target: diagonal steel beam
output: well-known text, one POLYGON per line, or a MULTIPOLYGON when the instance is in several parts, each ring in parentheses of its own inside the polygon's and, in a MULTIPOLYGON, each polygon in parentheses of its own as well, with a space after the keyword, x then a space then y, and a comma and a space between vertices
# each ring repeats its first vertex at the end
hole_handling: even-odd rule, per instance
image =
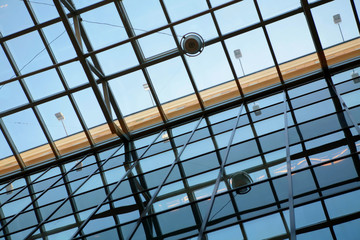
POLYGON ((111 109, 108 109, 95 80, 91 72, 90 67, 84 56, 83 52, 69 22, 69 21, 59 0, 55 0, 53 1, 62 21, 65 28, 72 44, 81 64, 88 79, 91 87, 99 104, 103 114, 110 129, 112 133, 116 133, 123 141, 129 141, 129 136, 122 131, 113 121, 110 113, 111 109))

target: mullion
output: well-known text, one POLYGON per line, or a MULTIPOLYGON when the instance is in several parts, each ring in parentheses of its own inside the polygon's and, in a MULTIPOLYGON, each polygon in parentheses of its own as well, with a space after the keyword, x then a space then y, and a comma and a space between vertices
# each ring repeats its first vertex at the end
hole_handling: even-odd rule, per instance
POLYGON ((16 161, 18 164, 21 170, 22 170, 26 168, 26 166, 15 144, 12 139, 12 138, 5 125, 1 117, 0 119, 0 128, 2 133, 12 152, 14 157, 15 157, 16 161))
MULTIPOLYGON (((189 185, 185 171, 181 161, 179 161, 177 165, 180 173, 182 183, 184 186, 185 192, 188 197, 189 201, 191 202, 195 201, 195 198, 194 193, 191 189, 189 185)), ((202 218, 201 217, 201 213, 198 205, 195 204, 190 206, 197 226, 200 230, 202 218)), ((178 151, 177 147, 172 136, 172 132, 171 129, 167 130, 170 143, 174 152, 176 158, 180 155, 178 151)))
MULTIPOLYGON (((25 212, 28 207, 31 206, 34 201, 36 201, 53 187, 61 180, 62 180, 64 175, 65 177, 71 170, 75 169, 77 165, 75 164, 68 172, 61 176, 54 182, 43 191, 37 196, 28 204, 23 208, 8 221, 7 222, 6 224, 2 225, 0 231, 4 229, 3 228, 7 227, 10 223, 14 221, 16 217, 20 215, 21 213, 25 212)), ((84 161, 87 157, 89 155, 85 155, 83 159, 80 162, 84 161)))
MULTIPOLYGON (((309 140, 304 141, 303 135, 300 129, 299 128, 296 117, 294 113, 294 110, 291 103, 290 98, 287 91, 285 90, 286 97, 288 102, 290 113, 293 119, 295 128, 296 128, 300 141, 301 146, 305 154, 305 158, 308 165, 308 166, 312 166, 309 156, 307 148, 306 150, 305 142, 309 140)), ((313 167, 309 169, 310 172, 316 188, 317 193, 319 194, 320 198, 324 195, 322 193, 320 190, 320 185, 313 167)), ((330 219, 328 211, 325 202, 322 200, 320 200, 326 219, 326 221, 330 221, 330 219)), ((297 231, 296 228, 295 231, 297 231)))
MULTIPOLYGON (((169 28, 170 28, 172 35, 177 47, 179 53, 183 63, 194 91, 198 102, 202 111, 205 109, 204 103, 202 99, 197 86, 194 78, 191 71, 183 52, 182 48, 179 43, 178 38, 175 31, 174 26, 170 26, 169 28)), ((166 18, 168 24, 172 23, 170 17, 163 0, 160 0, 160 5, 161 3, 162 10, 166 18)))
MULTIPOLYGON (((212 126, 216 124, 211 125, 210 121, 209 120, 207 116, 205 119, 206 120, 208 129, 212 140, 216 150, 215 152, 218 160, 219 165, 221 165, 222 161, 219 148, 215 136, 221 134, 222 133, 218 133, 215 135, 213 132, 212 126)), ((238 213, 239 213, 239 209, 236 203, 235 198, 233 194, 229 194, 230 199, 235 212, 238 213)), ((243 224, 239 224, 240 229, 245 240, 246 238, 247 240, 247 235, 244 228, 243 224)), ((224 181, 227 189, 228 191, 231 189, 230 184, 228 181, 224 181)), ((240 215, 238 215, 236 216, 238 220, 242 220, 241 219, 240 215)), ((227 176, 226 171, 224 168, 224 175, 227 176)), ((226 132, 230 131, 231 130, 227 130, 226 132)), ((240 113, 240 117, 242 116, 240 113)))
POLYGON ((118 13, 124 25, 126 32, 128 36, 128 40, 132 39, 131 40, 130 42, 135 53, 136 57, 140 64, 141 69, 145 79, 155 103, 157 109, 164 124, 166 124, 167 120, 167 117, 164 111, 160 101, 153 85, 149 74, 146 68, 142 66, 145 61, 145 59, 141 49, 140 45, 137 40, 138 39, 133 39, 136 35, 132 27, 131 22, 127 14, 122 2, 118 0, 115 0, 114 2, 118 13))
MULTIPOLYGON (((218 35, 224 52, 228 62, 228 64, 234 77, 239 93, 242 97, 243 99, 244 94, 241 86, 239 81, 239 77, 238 77, 234 66, 232 63, 229 52, 225 43, 225 39, 223 37, 223 33, 222 35, 221 30, 215 15, 214 11, 211 11, 211 16, 213 20, 218 35)), ((213 8, 210 1, 208 0, 206 0, 209 9, 213 9, 213 8)))
MULTIPOLYGON (((36 118, 51 149, 56 159, 58 158, 60 154, 57 148, 54 143, 54 142, 42 117, 39 111, 36 106, 31 107, 36 118)), ((20 76, 21 74, 19 69, 6 43, 2 43, 1 45, 6 56, 16 76, 20 76)), ((27 87, 26 82, 25 84, 24 79, 19 79, 19 82, 24 93, 29 103, 33 103, 34 101, 28 88, 27 87)), ((1 33, 0 36, 1 38, 1 33)))
POLYGON ((106 202, 107 202, 109 197, 113 194, 119 185, 128 177, 131 172, 136 166, 139 162, 141 158, 142 158, 155 142, 162 133, 163 132, 160 132, 150 145, 148 145, 144 152, 142 154, 136 162, 134 162, 128 170, 115 185, 114 187, 101 203, 99 204, 98 205, 95 209, 82 224, 78 229, 72 236, 71 238, 73 238, 77 236, 87 224, 91 219, 98 211, 102 206, 106 202))
MULTIPOLYGON (((47 216, 47 218, 46 218, 39 223, 37 227, 28 234, 27 237, 29 237, 36 232, 36 230, 48 221, 69 199, 70 202, 74 200, 72 199, 75 194, 87 181, 99 171, 100 171, 100 167, 101 167, 108 162, 107 161, 111 159, 111 157, 118 151, 115 151, 109 158, 101 163, 99 167, 95 169, 92 173, 88 175, 84 181, 74 190, 60 203, 52 213, 47 216)), ((71 172, 75 169, 76 169, 77 165, 82 163, 86 158, 83 159, 73 166, 73 167, 60 177, 60 179, 64 178, 71 172)), ((42 195, 44 194, 42 193, 41 193, 38 198, 42 195)), ((119 150, 122 146, 122 145, 117 149, 119 150)), ((52 184, 51 187, 55 185, 53 184, 52 184)), ((45 193, 48 189, 44 191, 45 193)), ((74 205, 75 206, 76 206, 75 202, 74 205)), ((57 183, 58 181, 54 182, 57 183)))
MULTIPOLYGON (((18 192, 9 198, 5 201, 1 203, 0 204, 0 208, 2 208, 2 207, 13 199, 22 192, 29 186, 27 185, 32 185, 40 178, 44 175, 50 170, 53 168, 51 167, 48 168, 48 169, 44 171, 38 176, 33 180, 30 182, 28 183, 27 181, 27 184, 20 189, 22 190, 18 190, 18 192)), ((33 192, 30 194, 34 194, 33 192)))
MULTIPOLYGON (((107 183, 106 176, 104 175, 104 171, 102 162, 101 162, 98 154, 95 154, 96 162, 96 163, 98 167, 101 178, 103 185, 103 189, 104 189, 106 194, 108 194, 110 191, 109 186, 107 183)), ((122 233, 121 228, 116 228, 119 239, 123 240, 124 238, 122 233)), ((112 201, 112 197, 110 197, 109 200, 109 206, 111 210, 115 209, 115 207, 112 201)), ((119 219, 117 216, 113 216, 114 221, 116 225, 120 224, 119 219)), ((74 199, 75 198, 70 198, 70 201, 74 199)), ((81 223, 81 221, 79 221, 79 226, 81 223)), ((107 158, 110 160, 111 158, 112 157, 107 158)), ((116 153, 115 151, 114 155, 116 153)))
MULTIPOLYGON (((285 93, 286 90, 284 90, 283 97, 283 103, 284 109, 283 116, 284 114, 285 142, 286 154, 287 178, 286 176, 288 183, 288 200, 289 208, 290 230, 290 239, 292 240, 296 240, 296 230, 295 217, 293 189, 293 180, 291 170, 291 158, 289 138, 288 125, 288 116, 287 111, 288 113, 287 104, 287 96, 285 93)), ((284 223, 285 227, 287 225, 285 221, 284 223)))
POLYGON ((200 119, 192 131, 189 137, 186 142, 183 146, 178 155, 175 159, 171 165, 169 170, 159 186, 156 189, 156 190, 151 199, 147 204, 146 208, 141 214, 138 220, 137 221, 135 226, 131 232, 129 239, 133 239, 132 238, 136 232, 142 221, 146 216, 156 199, 156 198, 163 186, 166 182, 176 165, 180 160, 180 158, 182 154, 186 148, 194 134, 196 130, 199 126, 203 119, 204 118, 200 118, 200 119))
POLYGON ((284 85, 284 81, 281 70, 276 57, 274 49, 273 49, 271 41, 262 16, 257 0, 254 0, 254 4, 259 18, 261 23, 262 23, 261 25, 264 35, 266 39, 267 44, 271 54, 278 76, 282 85, 283 85, 285 89, 287 87, 284 85))
MULTIPOLYGON (((90 145, 92 146, 94 145, 94 141, 92 137, 81 113, 75 101, 73 96, 71 94, 67 94, 68 97, 81 125, 90 145)), ((44 33, 42 28, 41 27, 38 31, 38 32, 42 41, 53 64, 57 64, 58 63, 53 52, 49 46, 51 46, 50 45, 44 33)), ((58 66, 55 69, 64 88, 66 92, 70 89, 61 70, 58 66)), ((34 25, 38 25, 39 24, 37 19, 34 13, 32 8, 27 1, 24 1, 24 2, 31 17, 34 23, 34 25)))
MULTIPOLYGON (((132 191, 132 194, 129 196, 134 198, 136 203, 139 207, 139 214, 144 211, 146 202, 150 201, 151 197, 147 186, 146 181, 143 177, 143 173, 142 169, 141 164, 137 164, 136 169, 137 174, 134 178, 134 175, 131 170, 128 179, 128 181, 132 191), (140 197, 140 194, 145 198, 145 204, 140 197), (138 179, 136 179, 139 178, 139 182, 138 179)), ((139 158, 137 152, 133 150, 135 147, 133 142, 126 145, 127 149, 125 149, 125 162, 124 166, 126 171, 128 170, 131 163, 131 158, 135 159, 135 161, 139 158)), ((144 226, 144 231, 147 238, 148 239, 152 238, 152 221, 153 223, 157 235, 161 235, 161 229, 159 224, 158 219, 154 219, 154 221, 148 220, 144 226)))
MULTIPOLYGON (((29 196, 31 200, 33 206, 33 210, 32 211, 34 212, 37 222, 38 223, 42 221, 42 216, 40 211, 39 210, 39 206, 36 199, 35 200, 36 196, 34 193, 34 190, 32 185, 31 184, 30 185, 31 181, 28 175, 27 177, 26 175, 25 179, 27 187, 29 192, 29 196)), ((46 233, 46 231, 44 227, 42 227, 41 226, 40 231, 41 236, 45 236, 42 234, 46 233)))
POLYGON ((86 75, 95 96, 108 125, 112 133, 116 133, 123 141, 128 141, 128 136, 122 132, 122 130, 115 124, 110 116, 109 112, 111 109, 108 110, 103 98, 90 69, 82 50, 81 49, 79 43, 76 38, 69 22, 62 6, 59 0, 54 0, 55 6, 62 20, 64 26, 69 37, 73 47, 77 55, 86 75))
POLYGON ((356 24, 357 24, 357 26, 359 34, 360 34, 360 20, 356 10, 356 6, 355 5, 354 0, 350 0, 351 5, 353 12, 356 24))
MULTIPOLYGON (((335 87, 332 81, 328 65, 325 55, 315 23, 307 0, 301 0, 301 4, 303 8, 305 16, 311 35, 313 42, 314 43, 325 79, 326 82, 331 95, 333 97, 333 101, 335 108, 339 111, 345 107, 342 99, 337 92, 335 87)), ((348 143, 349 148, 354 152, 356 151, 356 147, 352 140, 354 140, 350 130, 344 130, 344 135, 345 133, 346 138, 349 142, 348 143)), ((343 111, 338 114, 338 118, 339 122, 343 127, 347 127, 347 123, 343 111)), ((353 161, 357 172, 360 177, 360 166, 359 157, 354 156, 353 161)), ((345 108, 345 112, 351 117, 350 113, 345 108)))
MULTIPOLYGON (((153 30, 140 34, 119 42, 97 50, 84 54, 85 57, 105 51, 110 49, 127 43, 132 41, 149 35, 165 29, 171 26, 175 26, 184 22, 209 13, 236 3, 243 0, 235 0, 230 2, 229 2, 199 13, 181 20, 172 23, 162 27, 157 28, 153 30)), ((232 37, 255 29, 261 27, 259 23, 254 25, 223 35, 223 40, 225 40, 232 37)), ((302 12, 301 9, 296 9, 289 12, 273 18, 265 20, 264 23, 266 25, 283 19, 297 14, 302 12)), ((37 26, 33 27, 34 29, 25 33, 31 32, 44 27, 60 22, 62 20, 58 20, 54 22, 52 20, 47 24, 45 26, 43 22, 37 26)), ((16 37, 23 35, 24 34, 14 34, 14 36, 10 38, 7 36, 0 38, 0 43, 4 42, 16 37)), ((334 0, 326 0, 321 2, 317 2, 310 4, 311 7, 315 7, 334 0)), ((78 56, 74 58, 58 64, 60 66, 68 63, 74 61, 78 60, 78 56)), ((130 70, 124 70, 116 74, 112 74, 112 79, 124 74, 118 74, 120 73, 128 73, 130 70)), ((39 70, 22 75, 23 78, 39 73, 39 70)), ((12 80, 12 81, 19 80, 22 76, 5 81, 8 83, 12 80)), ((180 55, 179 53, 173 53, 170 58, 176 57, 180 55)), ((55 67, 52 66, 41 69, 44 70, 49 70, 55 67)), ((130 72, 136 71, 140 67, 133 67, 130 72)), ((211 40, 211 45, 221 40, 211 40)), ((163 56, 166 61, 170 56, 163 56)), ((72 13, 67 16, 72 18, 72 13)), ((84 12, 82 11, 78 11, 79 14, 84 12)), ((110 80, 107 77, 106 80, 110 80)), ((101 3, 106 1, 102 1, 101 3)))
POLYGON ((221 164, 219 171, 211 197, 210 204, 210 205, 206 214, 203 220, 201 228, 199 232, 198 239, 199 240, 205 239, 204 238, 204 231, 206 231, 206 228, 209 221, 210 215, 212 211, 214 205, 216 192, 218 191, 218 189, 220 182, 223 177, 226 163, 230 152, 231 147, 235 134, 240 118, 242 111, 244 107, 242 104, 237 115, 237 118, 235 124, 232 129, 230 138, 227 145, 224 159, 221 164))
MULTIPOLYGON (((127 125, 123 118, 123 116, 119 107, 116 101, 115 100, 113 93, 111 89, 108 85, 108 82, 103 81, 102 83, 104 88, 104 84, 105 84, 105 88, 107 88, 109 92, 108 91, 109 96, 109 100, 113 108, 120 125, 126 135, 130 132, 127 125)), ((93 51, 93 48, 86 32, 84 26, 83 28, 82 22, 78 19, 80 18, 76 18, 79 23, 80 33, 88 52, 93 51)), ((102 69, 100 64, 95 54, 90 56, 91 59, 94 64, 94 67, 93 65, 89 63, 90 68, 91 67, 93 66, 101 75, 102 76, 98 76, 100 81, 104 79, 106 77, 105 76, 102 69)), ((104 90, 104 94, 105 96, 105 92, 104 90)))

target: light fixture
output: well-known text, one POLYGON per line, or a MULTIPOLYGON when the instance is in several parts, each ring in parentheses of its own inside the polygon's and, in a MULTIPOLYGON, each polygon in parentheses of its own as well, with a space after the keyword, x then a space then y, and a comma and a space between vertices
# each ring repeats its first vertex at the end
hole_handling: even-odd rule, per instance
POLYGON ((190 57, 198 56, 203 50, 204 48, 204 39, 199 34, 192 32, 185 34, 182 38, 180 42, 180 44, 185 54, 190 57))
POLYGON ((254 182, 253 181, 251 177, 244 171, 240 171, 232 175, 230 181, 231 187, 234 189, 236 189, 236 193, 239 194, 244 194, 248 193, 251 189, 251 187, 246 185, 248 185, 254 182))
POLYGON ((76 168, 75 166, 76 171, 79 171, 77 172, 82 171, 83 166, 83 162, 82 161, 80 162, 81 161, 76 161, 76 168))
POLYGON ((164 143, 169 141, 169 137, 167 132, 164 132, 161 137, 164 141, 164 143))
POLYGON ((359 83, 360 81, 359 73, 353 70, 353 71, 351 75, 352 78, 354 83, 359 83))
POLYGON ((67 137, 68 135, 66 128, 64 124, 65 117, 64 116, 61 112, 57 112, 59 113, 55 113, 55 117, 62 123, 64 130, 66 134, 67 137))
POLYGON ((6 192, 7 194, 11 194, 14 188, 12 183, 11 183, 7 185, 6 188, 6 192))
POLYGON ((257 116, 261 115, 262 113, 260 109, 260 108, 259 104, 258 104, 254 102, 254 103, 253 107, 252 107, 255 114, 257 116))
POLYGON ((240 49, 236 49, 235 51, 234 49, 234 54, 235 58, 239 60, 240 66, 242 70, 243 76, 245 76, 244 70, 242 64, 241 60, 242 56, 241 50, 240 49))
POLYGON ((333 20, 334 24, 337 24, 339 28, 339 29, 343 42, 345 41, 344 38, 340 25, 340 24, 342 21, 340 14, 337 14, 333 15, 333 20))

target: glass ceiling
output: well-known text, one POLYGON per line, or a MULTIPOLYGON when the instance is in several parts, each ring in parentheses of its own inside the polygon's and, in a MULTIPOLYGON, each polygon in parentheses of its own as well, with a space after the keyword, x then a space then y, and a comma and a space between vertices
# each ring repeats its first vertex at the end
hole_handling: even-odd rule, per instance
POLYGON ((131 138, 133 134, 155 124, 165 125, 177 117, 194 112, 205 111, 208 107, 230 100, 246 97, 250 93, 276 84, 286 85, 285 81, 316 71, 322 71, 318 52, 323 52, 329 67, 360 55, 359 22, 360 2, 351 0, 333 0, 309 1, 311 12, 321 43, 320 49, 315 46, 300 1, 296 0, 242 0, 229 1, 225 0, 104 0, 54 0, 18 1, 0 0, 0 160, 0 175, 49 159, 59 159, 65 154, 87 147, 92 147, 108 139, 120 138, 124 141, 131 138), (181 37, 189 32, 196 32, 205 39, 205 50, 198 57, 187 57, 180 48, 181 37), (241 59, 236 59, 233 52, 240 48, 242 55, 241 59), (339 13, 342 21, 336 24, 333 17, 339 13))

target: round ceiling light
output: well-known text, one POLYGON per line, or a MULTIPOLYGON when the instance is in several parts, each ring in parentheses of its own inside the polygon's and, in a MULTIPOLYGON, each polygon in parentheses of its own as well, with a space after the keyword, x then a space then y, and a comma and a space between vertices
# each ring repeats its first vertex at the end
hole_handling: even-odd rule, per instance
POLYGON ((242 171, 235 173, 231 178, 230 183, 233 189, 237 189, 236 192, 238 194, 244 194, 248 193, 251 189, 251 187, 246 185, 248 185, 254 182, 253 181, 249 175, 245 172, 243 171, 242 171))
POLYGON ((186 55, 192 57, 199 55, 203 50, 204 48, 204 41, 202 37, 199 34, 192 32, 185 34, 182 38, 180 43, 183 50, 186 55))

